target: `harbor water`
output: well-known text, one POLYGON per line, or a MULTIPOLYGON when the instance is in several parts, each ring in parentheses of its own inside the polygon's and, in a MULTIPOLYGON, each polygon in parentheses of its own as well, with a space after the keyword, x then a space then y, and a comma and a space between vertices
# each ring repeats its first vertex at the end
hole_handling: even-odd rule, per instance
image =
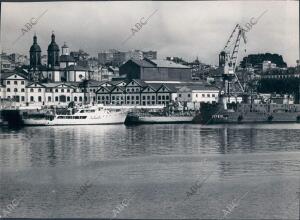
POLYGON ((300 189, 300 124, 198 125, 193 124, 167 125, 137 125, 136 126, 114 125, 39 127, 25 127, 18 130, 0 128, 0 213, 1 217, 52 218, 66 217, 107 218, 157 218, 180 219, 184 218, 223 219, 298 219, 300 203, 297 193, 300 189))

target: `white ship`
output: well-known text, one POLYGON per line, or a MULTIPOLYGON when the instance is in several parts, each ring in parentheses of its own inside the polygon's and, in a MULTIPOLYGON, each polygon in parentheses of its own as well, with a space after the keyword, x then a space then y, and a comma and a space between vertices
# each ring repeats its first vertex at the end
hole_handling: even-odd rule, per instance
POLYGON ((64 125, 90 125, 113 124, 123 124, 125 121, 128 112, 120 109, 110 109, 106 108, 102 105, 97 106, 92 106, 80 108, 74 114, 62 115, 45 115, 41 117, 29 117, 23 118, 24 125, 32 125, 30 126, 39 125, 47 126, 64 125))

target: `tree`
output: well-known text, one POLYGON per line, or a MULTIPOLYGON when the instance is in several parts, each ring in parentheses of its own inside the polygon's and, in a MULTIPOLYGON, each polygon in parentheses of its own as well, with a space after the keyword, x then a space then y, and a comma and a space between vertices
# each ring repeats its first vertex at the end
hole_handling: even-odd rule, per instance
POLYGON ((86 97, 87 89, 89 82, 89 80, 84 78, 79 84, 79 88, 83 88, 84 96, 84 101, 83 99, 85 105, 86 103, 86 97))
POLYGON ((278 54, 264 53, 266 54, 251 54, 246 57, 244 57, 240 64, 242 68, 246 68, 246 64, 251 64, 252 66, 256 66, 262 63, 264 62, 262 61, 271 61, 271 62, 276 64, 277 67, 281 67, 282 68, 287 67, 287 65, 284 61, 282 56, 278 54))

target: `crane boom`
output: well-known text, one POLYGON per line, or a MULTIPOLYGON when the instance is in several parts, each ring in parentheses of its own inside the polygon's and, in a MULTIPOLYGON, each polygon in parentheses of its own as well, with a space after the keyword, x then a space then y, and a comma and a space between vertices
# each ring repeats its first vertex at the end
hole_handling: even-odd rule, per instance
POLYGON ((230 101, 231 91, 235 92, 234 93, 234 96, 237 97, 237 92, 235 87, 234 89, 234 85, 237 81, 239 89, 244 93, 244 89, 239 80, 235 72, 236 67, 238 58, 241 40, 242 37, 244 42, 246 45, 247 40, 246 39, 245 32, 242 27, 238 24, 236 24, 228 40, 227 41, 223 50, 220 54, 220 62, 219 60, 220 65, 224 66, 223 79, 224 98, 223 101, 225 110, 226 109, 227 109, 226 105, 227 101, 230 101))

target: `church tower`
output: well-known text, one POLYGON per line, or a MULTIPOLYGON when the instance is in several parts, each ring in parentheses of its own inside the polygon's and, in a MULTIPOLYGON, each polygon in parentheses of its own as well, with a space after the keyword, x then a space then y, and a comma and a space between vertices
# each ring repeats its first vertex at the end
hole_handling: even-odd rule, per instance
POLYGON ((37 37, 38 36, 34 35, 33 40, 33 44, 30 48, 30 69, 37 70, 41 64, 41 49, 39 45, 37 43, 37 37))
POLYGON ((62 47, 62 55, 70 55, 70 51, 68 46, 67 46, 65 42, 64 45, 62 47))
POLYGON ((59 67, 59 51, 60 51, 58 46, 55 41, 55 36, 53 32, 52 31, 51 39, 51 43, 49 44, 47 52, 48 52, 48 67, 50 68, 59 67))

